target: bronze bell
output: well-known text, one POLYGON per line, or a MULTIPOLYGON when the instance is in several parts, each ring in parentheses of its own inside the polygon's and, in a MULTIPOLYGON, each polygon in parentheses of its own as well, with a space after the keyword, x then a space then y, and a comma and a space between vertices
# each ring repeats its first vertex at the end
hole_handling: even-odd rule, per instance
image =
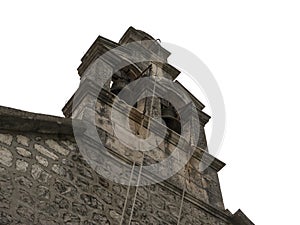
POLYGON ((118 80, 114 81, 111 87, 111 92, 115 94, 116 96, 129 82, 127 80, 123 79, 116 79, 118 80))
POLYGON ((167 127, 172 130, 179 134, 181 134, 181 124, 177 116, 175 109, 173 107, 169 107, 167 108, 163 108, 161 112, 162 116, 162 118, 165 122, 167 127))

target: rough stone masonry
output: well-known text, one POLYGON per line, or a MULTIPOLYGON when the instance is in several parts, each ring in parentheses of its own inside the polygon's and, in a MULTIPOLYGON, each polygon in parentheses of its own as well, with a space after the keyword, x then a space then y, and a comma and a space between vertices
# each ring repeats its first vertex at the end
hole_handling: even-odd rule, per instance
MULTIPOLYGON (((58 224, 79 225, 111 225, 126 224, 141 225, 145 224, 162 225, 169 224, 198 225, 246 225, 253 224, 241 210, 233 214, 224 207, 219 181, 217 173, 225 164, 208 153, 204 127, 210 117, 203 112, 204 105, 196 99, 189 93, 195 102, 197 109, 193 115, 199 119, 201 126, 194 153, 186 166, 173 176, 168 179, 158 183, 145 186, 129 186, 116 183, 105 178, 95 171, 85 159, 76 142, 73 130, 75 126, 84 133, 84 128, 80 121, 85 117, 90 116, 90 105, 91 93, 86 91, 94 88, 94 84, 85 78, 86 72, 91 64, 102 54, 110 49, 132 41, 146 40, 154 40, 150 35, 130 27, 118 43, 99 36, 84 56, 78 70, 82 82, 76 93, 80 95, 80 101, 75 107, 71 98, 62 111, 67 118, 31 113, 5 107, 0 107, 0 225, 54 225, 58 224), (203 157, 211 160, 206 170, 200 172, 199 165, 203 157), (74 120, 78 122, 74 126, 74 120)), ((113 101, 122 84, 137 78, 141 72, 148 68, 150 64, 141 64, 127 67, 112 77, 112 85, 106 85, 97 98, 95 125, 102 141, 107 149, 115 155, 118 159, 126 162, 134 167, 134 162, 149 164, 154 163, 168 156, 176 146, 180 133, 173 131, 178 128, 175 115, 173 121, 166 120, 169 134, 155 150, 142 154, 129 148, 118 140, 113 131, 110 115, 113 101)), ((132 130, 127 132, 133 132, 138 126, 141 134, 147 132, 147 127, 141 125, 141 118, 150 120, 153 115, 147 113, 142 115, 141 109, 150 112, 149 104, 145 101, 141 101, 134 107, 124 104, 118 107, 124 112, 131 111, 129 120, 132 130)), ((164 64, 152 65, 163 76, 168 73, 169 78, 174 79, 180 72, 166 62, 164 64)), ((171 109, 169 103, 157 98, 154 103, 159 113, 171 109)), ((120 56, 116 55, 105 66, 107 70, 113 70, 114 63, 122 60, 120 56)), ((97 152, 97 146, 92 139, 85 138, 86 143, 97 152)), ((113 176, 111 168, 117 165, 109 165, 102 161, 108 175, 113 176)), ((170 54, 167 50, 160 48, 161 56, 167 58, 170 54)), ((155 54, 155 50, 145 47, 151 54, 155 54)))

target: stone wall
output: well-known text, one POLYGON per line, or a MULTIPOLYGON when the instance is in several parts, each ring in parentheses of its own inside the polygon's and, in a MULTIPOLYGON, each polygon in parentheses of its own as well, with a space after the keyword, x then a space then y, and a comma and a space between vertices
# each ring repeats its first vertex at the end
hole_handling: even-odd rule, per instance
POLYGON ((183 196, 180 189, 173 189, 164 183, 142 187, 138 187, 136 199, 134 200, 135 187, 128 187, 107 181, 92 170, 86 163, 78 150, 73 137, 64 135, 54 135, 35 133, 29 133, 1 132, 0 137, 0 225, 16 224, 20 225, 45 224, 68 224, 72 225, 81 224, 87 225, 98 224, 119 224, 122 218, 122 224, 127 224, 131 215, 131 224, 177 224, 178 220, 183 224, 217 224, 222 225, 229 224, 225 214, 219 214, 218 210, 197 201, 188 195, 183 196), (127 191, 129 195, 126 201, 127 191), (127 203, 124 209, 125 202, 127 203))

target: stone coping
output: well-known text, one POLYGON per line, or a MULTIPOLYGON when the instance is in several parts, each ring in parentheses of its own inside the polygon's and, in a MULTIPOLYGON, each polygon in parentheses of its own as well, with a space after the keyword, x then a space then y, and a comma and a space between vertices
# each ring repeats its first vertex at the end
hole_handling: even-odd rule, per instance
POLYGON ((238 210, 234 213, 232 217, 232 221, 234 225, 254 225, 254 224, 240 209, 238 210))
MULTIPOLYGON (((49 115, 35 113, 29 112, 7 107, 0 106, 0 130, 18 131, 25 132, 35 132, 49 134, 58 134, 73 135, 72 119, 49 115)), ((78 124, 78 127, 83 127, 80 125, 80 121, 76 121, 74 125, 78 124)))

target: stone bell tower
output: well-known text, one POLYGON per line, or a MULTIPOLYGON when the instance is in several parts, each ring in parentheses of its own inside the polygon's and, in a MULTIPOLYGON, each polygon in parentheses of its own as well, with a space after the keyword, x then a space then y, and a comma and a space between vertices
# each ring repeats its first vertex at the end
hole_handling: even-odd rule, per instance
POLYGON ((211 117, 202 111, 205 106, 182 86, 176 79, 181 72, 167 62, 171 53, 160 45, 159 41, 142 31, 130 27, 125 33, 118 43, 99 36, 82 58, 78 71, 81 81, 79 87, 63 109, 64 116, 77 120, 86 122, 87 131, 78 134, 81 139, 78 144, 87 161, 104 181, 103 190, 107 195, 103 195, 104 200, 108 195, 111 200, 105 203, 101 213, 113 218, 114 222, 109 224, 217 224, 221 225, 230 224, 252 224, 240 210, 233 216, 224 206, 217 172, 224 167, 224 163, 210 155, 208 150, 204 127, 211 117), (175 168, 176 173, 161 180, 156 178, 169 172, 160 169, 146 170, 147 167, 168 159, 177 150, 177 156, 172 156, 171 164, 164 168, 175 168), (159 141, 148 151, 142 151, 147 147, 144 141, 150 136, 159 141), (188 159, 181 168, 181 163, 186 155, 188 159), (112 194, 114 189, 119 189, 118 194, 112 194), (185 99, 190 99, 189 104, 184 105, 185 99), (97 137, 90 135, 93 131, 97 132, 97 137), (199 165, 206 168, 203 172, 199 169, 199 165), (101 144, 97 143, 100 138, 101 144))

